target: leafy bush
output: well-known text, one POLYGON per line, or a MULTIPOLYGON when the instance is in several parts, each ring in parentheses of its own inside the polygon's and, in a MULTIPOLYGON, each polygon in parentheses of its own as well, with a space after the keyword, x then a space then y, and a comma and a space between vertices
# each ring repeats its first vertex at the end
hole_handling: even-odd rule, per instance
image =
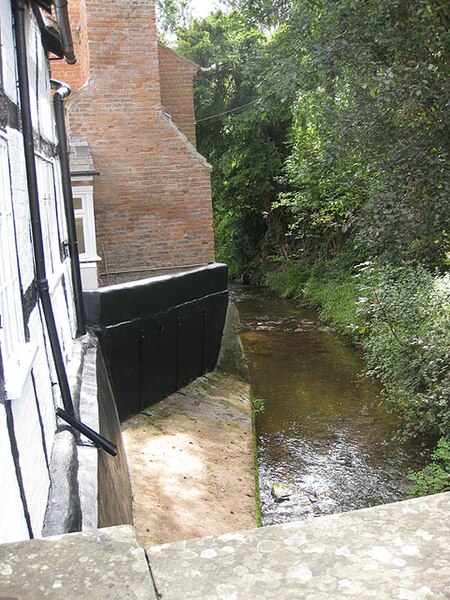
POLYGON ((441 438, 438 442, 435 450, 432 455, 432 462, 426 466, 423 470, 416 472, 411 471, 409 475, 409 479, 414 482, 410 489, 411 496, 422 496, 435 493, 450 491, 450 440, 441 438))
POLYGON ((377 377, 382 383, 394 407, 404 416, 411 432, 449 437, 450 399, 450 275, 434 275, 422 267, 406 264, 398 266, 367 264, 361 269, 359 311, 366 330, 363 343, 370 375, 377 377))

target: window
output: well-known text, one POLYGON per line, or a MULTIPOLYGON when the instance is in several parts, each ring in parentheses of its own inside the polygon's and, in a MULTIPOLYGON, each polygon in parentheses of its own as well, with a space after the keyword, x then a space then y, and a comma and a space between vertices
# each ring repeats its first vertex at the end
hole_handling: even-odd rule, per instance
POLYGON ((84 232, 85 227, 87 227, 86 218, 86 212, 83 206, 83 200, 81 196, 77 196, 73 198, 74 205, 75 217, 76 233, 78 245, 78 250, 80 255, 86 255, 86 245, 85 241, 87 237, 84 232))
POLYGON ((17 258, 15 239, 15 231, 12 207, 9 165, 7 145, 4 139, 0 136, 0 237, 1 241, 0 264, 0 306, 1 322, 0 337, 3 362, 6 363, 20 344, 24 342, 24 335, 23 318, 17 258))
POLYGON ((50 161, 36 156, 36 161, 38 185, 41 220, 41 226, 47 275, 51 288, 55 285, 61 274, 61 270, 62 266, 60 252, 60 240, 58 224, 53 172, 53 165, 50 161))
POLYGON ((0 135, 0 237, 1 241, 0 262, 0 342, 5 378, 5 386, 8 399, 12 400, 21 397, 24 384, 32 366, 37 350, 36 344, 25 343, 23 315, 15 235, 15 230, 11 191, 11 182, 9 166, 8 151, 6 140, 0 135))
POLYGON ((100 260, 97 254, 95 231, 94 213, 93 206, 93 194, 92 187, 88 186, 73 187, 73 199, 77 239, 78 243, 78 249, 81 262, 92 262, 100 260))

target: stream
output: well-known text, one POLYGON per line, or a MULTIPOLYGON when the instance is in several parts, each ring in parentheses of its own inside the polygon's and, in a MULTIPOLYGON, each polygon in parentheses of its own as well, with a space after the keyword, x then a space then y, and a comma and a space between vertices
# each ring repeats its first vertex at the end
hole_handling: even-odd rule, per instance
POLYGON ((361 376, 363 364, 356 350, 329 327, 320 322, 313 311, 299 307, 298 303, 274 297, 269 291, 255 287, 232 285, 230 294, 238 309, 241 322, 241 338, 248 363, 253 395, 264 400, 264 411, 255 415, 263 525, 268 525, 361 508, 404 499, 409 483, 407 478, 408 468, 421 469, 427 461, 413 442, 401 440, 398 432, 401 425, 399 418, 388 412, 381 399, 379 385, 361 376), (290 495, 282 500, 273 498, 271 492, 274 482, 289 486, 290 495))

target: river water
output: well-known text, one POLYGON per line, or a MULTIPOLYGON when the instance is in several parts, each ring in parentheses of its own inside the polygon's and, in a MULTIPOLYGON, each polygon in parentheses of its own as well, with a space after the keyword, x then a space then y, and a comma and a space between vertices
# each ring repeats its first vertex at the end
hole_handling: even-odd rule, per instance
POLYGON ((398 433, 400 425, 398 418, 388 412, 381 401, 379 386, 361 376, 363 365, 356 351, 330 328, 319 322, 314 312, 300 308, 296 302, 277 298, 261 288, 232 286, 231 296, 238 308, 242 326, 241 337, 248 363, 252 389, 255 396, 264 399, 265 411, 256 415, 256 427, 263 523, 267 525, 361 508, 403 499, 408 486, 407 472, 409 468, 423 468, 424 458, 412 442, 402 441, 398 433), (271 490, 274 483, 289 485, 291 496, 279 502, 272 497, 271 490))

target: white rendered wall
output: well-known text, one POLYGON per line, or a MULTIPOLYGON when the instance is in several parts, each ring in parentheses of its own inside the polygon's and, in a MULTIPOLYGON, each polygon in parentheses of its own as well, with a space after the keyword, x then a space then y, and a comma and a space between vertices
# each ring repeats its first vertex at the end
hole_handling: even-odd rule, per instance
MULTIPOLYGON (((14 463, 6 417, 6 406, 0 402, 0 494, 2 507, 0 511, 0 543, 28 538, 28 531, 19 490, 18 479, 22 482, 34 537, 40 536, 47 503, 50 480, 47 460, 50 460, 56 431, 55 404, 61 404, 47 333, 39 303, 32 309, 23 332, 24 346, 35 349, 27 368, 4 374, 7 380, 14 381, 20 378, 20 395, 8 401, 14 421, 13 437, 17 443, 18 455, 18 469, 14 463)), ((27 35, 29 76, 33 125, 37 142, 37 151, 48 167, 48 177, 40 178, 38 191, 43 213, 50 208, 58 225, 51 239, 53 268, 48 268, 51 298, 64 359, 67 363, 71 356, 75 331, 75 322, 69 258, 60 259, 60 245, 67 237, 60 184, 58 159, 44 154, 56 140, 52 112, 48 63, 41 45, 39 32, 33 18, 27 13, 27 35), (46 141, 42 146, 39 140, 46 141)), ((3 175, 11 178, 11 193, 14 215, 15 236, 22 295, 33 289, 35 275, 29 206, 23 149, 22 133, 8 127, 2 134, 8 148, 9 172, 3 175)), ((7 96, 17 105, 15 51, 14 51, 10 0, 0 0, 2 72, 0 82, 7 96)), ((15 370, 10 365, 4 365, 5 370, 15 370)), ((21 307, 22 299, 18 296, 17 301, 21 307)))
POLYGON ((16 76, 16 64, 13 55, 13 51, 14 47, 13 42, 12 17, 11 10, 11 2, 8 0, 0 0, 0 14, 1 32, 2 54, 2 83, 4 91, 13 102, 17 103, 16 76))
POLYGON ((50 480, 43 450, 42 436, 31 377, 28 377, 21 398, 10 402, 14 418, 14 427, 19 453, 20 464, 24 488, 34 536, 36 537, 41 534, 47 501, 50 480))
POLYGON ((6 413, 4 405, 0 404, 0 454, 1 458, 0 481, 0 490, 2 490, 2 502, 0 524, 0 542, 10 542, 28 538, 28 531, 26 523, 12 456, 11 451, 6 419, 6 413))
POLYGON ((53 445, 56 427, 55 405, 53 399, 52 381, 56 381, 56 376, 49 375, 49 362, 51 366, 50 348, 45 334, 39 307, 40 306, 36 306, 31 314, 29 322, 30 335, 33 340, 38 346, 39 350, 34 361, 33 368, 33 375, 35 382, 45 440, 47 455, 50 459, 53 445))
POLYGON ((14 209, 17 247, 19 248, 18 255, 22 289, 27 290, 34 280, 34 264, 31 239, 29 202, 28 197, 26 176, 23 149, 23 139, 21 133, 15 130, 7 128, 9 156, 11 168, 12 184, 12 198, 14 209))

